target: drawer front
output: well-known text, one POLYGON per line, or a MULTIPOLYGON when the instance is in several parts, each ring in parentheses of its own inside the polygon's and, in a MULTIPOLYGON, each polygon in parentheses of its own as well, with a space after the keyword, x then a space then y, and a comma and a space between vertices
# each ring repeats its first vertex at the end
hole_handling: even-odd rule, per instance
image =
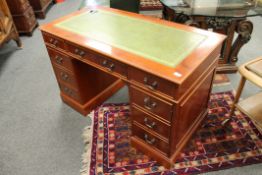
POLYGON ((82 102, 80 97, 78 93, 78 92, 67 86, 61 83, 59 83, 60 90, 66 95, 77 101, 81 103, 82 102))
POLYGON ((59 82, 67 83, 69 85, 75 88, 77 88, 77 85, 76 80, 73 74, 70 74, 70 73, 59 68, 55 66, 53 66, 55 74, 59 82))
POLYGON ((73 68, 72 60, 66 55, 63 54, 50 48, 47 48, 50 58, 52 62, 53 63, 64 67, 70 70, 74 69, 73 68))
POLYGON ((130 93, 131 102, 136 104, 141 107, 145 110, 149 112, 153 113, 159 117, 169 122, 171 121, 173 106, 172 104, 163 100, 153 96, 145 92, 139 90, 132 86, 130 86, 130 93))
POLYGON ((65 45, 63 40, 50 35, 44 34, 43 35, 44 41, 54 47, 57 48, 65 49, 65 45))
POLYGON ((158 149, 167 154, 169 153, 169 144, 158 138, 159 137, 154 136, 148 132, 143 129, 139 126, 133 123, 132 126, 132 135, 139 137, 141 139, 146 143, 158 149))
POLYGON ((88 50, 71 44, 68 44, 68 48, 69 52, 82 59, 90 61, 94 63, 99 66, 99 67, 104 69, 109 72, 113 73, 117 73, 125 77, 126 77, 127 71, 127 69, 125 65, 117 61, 111 59, 104 56, 99 55, 99 54, 88 50))
POLYGON ((132 120, 139 123, 144 126, 148 128, 148 129, 161 135, 167 139, 169 138, 170 128, 171 130, 170 126, 156 119, 150 115, 143 112, 139 109, 135 108, 137 107, 132 106, 132 120))
POLYGON ((173 93, 175 89, 175 85, 172 83, 168 81, 153 75, 140 70, 135 68, 131 68, 131 66, 128 70, 128 75, 130 80, 138 82, 141 85, 151 90, 158 91, 172 97, 174 93, 173 93))

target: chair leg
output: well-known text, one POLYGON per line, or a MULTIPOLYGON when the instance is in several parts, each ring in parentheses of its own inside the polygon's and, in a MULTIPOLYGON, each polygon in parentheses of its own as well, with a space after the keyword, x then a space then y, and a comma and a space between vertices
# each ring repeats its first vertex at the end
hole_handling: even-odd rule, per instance
POLYGON ((235 104, 238 103, 240 97, 244 86, 246 81, 246 78, 242 76, 239 84, 235 98, 232 106, 231 109, 229 117, 231 117, 233 115, 235 108, 235 104))

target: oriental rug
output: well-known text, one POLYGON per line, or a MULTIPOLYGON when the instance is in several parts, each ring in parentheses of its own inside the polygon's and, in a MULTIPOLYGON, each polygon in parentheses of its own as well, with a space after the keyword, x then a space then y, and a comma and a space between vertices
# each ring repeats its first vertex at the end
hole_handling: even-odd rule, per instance
POLYGON ((154 10, 162 10, 163 7, 159 0, 140 0, 140 9, 141 11, 154 10))
POLYGON ((247 165, 258 163, 262 163, 262 137, 261 133, 255 126, 252 121, 248 117, 237 111, 230 121, 227 125, 222 125, 223 121, 228 118, 229 106, 232 102, 233 98, 232 92, 225 92, 212 94, 209 104, 209 113, 201 128, 195 134, 181 153, 173 169, 167 170, 149 157, 137 151, 129 145, 130 130, 129 111, 129 104, 107 104, 100 107, 95 110, 88 116, 92 118, 92 125, 86 128, 83 135, 86 147, 83 156, 83 165, 81 175, 139 175, 143 174, 152 175, 180 175, 195 174, 247 165))

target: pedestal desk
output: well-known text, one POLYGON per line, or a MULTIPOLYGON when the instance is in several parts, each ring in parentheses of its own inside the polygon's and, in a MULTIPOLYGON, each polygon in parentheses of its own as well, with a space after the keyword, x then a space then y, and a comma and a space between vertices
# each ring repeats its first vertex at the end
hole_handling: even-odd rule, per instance
POLYGON ((207 114, 207 105, 212 85, 213 76, 216 68, 224 36, 199 29, 145 16, 103 7, 89 7, 45 25, 41 26, 42 33, 61 92, 61 97, 64 102, 82 114, 85 115, 104 101, 124 85, 128 85, 130 98, 132 127, 131 145, 144 152, 167 167, 171 167, 179 152, 207 114))

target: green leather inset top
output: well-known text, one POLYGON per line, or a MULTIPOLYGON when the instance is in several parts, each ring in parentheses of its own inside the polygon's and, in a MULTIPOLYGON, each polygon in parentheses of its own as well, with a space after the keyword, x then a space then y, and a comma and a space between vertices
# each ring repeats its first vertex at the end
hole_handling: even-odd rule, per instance
POLYGON ((206 39, 206 36, 186 31, 144 20, 126 16, 102 10, 93 10, 71 18, 55 25, 58 27, 98 41, 103 42, 112 46, 132 53, 168 66, 174 67, 182 61, 193 50, 203 41, 206 39))

